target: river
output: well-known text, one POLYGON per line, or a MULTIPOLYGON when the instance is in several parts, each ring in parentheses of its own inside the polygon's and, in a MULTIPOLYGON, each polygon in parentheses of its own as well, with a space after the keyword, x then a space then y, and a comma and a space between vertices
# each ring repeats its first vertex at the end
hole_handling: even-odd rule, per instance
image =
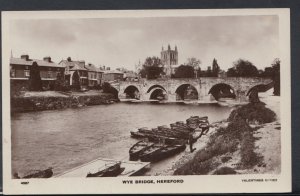
POLYGON ((231 109, 230 107, 222 107, 216 104, 189 105, 185 104, 122 103, 115 103, 117 104, 92 106, 73 109, 58 110, 12 114, 12 173, 17 172, 22 176, 30 171, 52 167, 55 175, 99 157, 123 160, 128 160, 128 150, 137 140, 130 137, 130 131, 134 131, 141 127, 146 127, 153 128, 159 125, 168 125, 177 121, 184 121, 192 115, 204 116, 208 116, 210 122, 215 122, 227 118, 231 109))

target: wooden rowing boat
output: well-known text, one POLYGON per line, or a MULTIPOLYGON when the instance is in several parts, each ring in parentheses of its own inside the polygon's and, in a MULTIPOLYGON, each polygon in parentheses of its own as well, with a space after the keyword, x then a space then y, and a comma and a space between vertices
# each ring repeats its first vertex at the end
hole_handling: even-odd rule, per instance
POLYGON ((112 165, 106 167, 106 168, 95 173, 91 173, 89 172, 86 177, 115 177, 122 173, 125 169, 126 168, 121 167, 121 162, 117 162, 112 165))
POLYGON ((154 143, 145 141, 139 141, 130 148, 129 153, 130 161, 134 161, 138 160, 140 154, 149 148, 154 145, 154 143))
POLYGON ((153 145, 149 148, 142 152, 139 157, 142 162, 151 162, 152 155, 157 151, 164 147, 164 145, 159 144, 155 144, 153 145))
POLYGON ((172 156, 185 150, 186 146, 185 144, 178 144, 174 145, 167 145, 160 148, 159 149, 149 153, 148 154, 141 157, 141 161, 143 161, 154 162, 159 161, 168 157, 172 156))
MULTIPOLYGON (((44 170, 40 170, 34 173, 26 175, 27 176, 21 177, 25 179, 34 178, 48 178, 52 177, 53 173, 51 166, 50 168, 44 170)), ((19 175, 15 175, 17 176, 19 175)), ((15 177, 17 178, 19 177, 15 177)))

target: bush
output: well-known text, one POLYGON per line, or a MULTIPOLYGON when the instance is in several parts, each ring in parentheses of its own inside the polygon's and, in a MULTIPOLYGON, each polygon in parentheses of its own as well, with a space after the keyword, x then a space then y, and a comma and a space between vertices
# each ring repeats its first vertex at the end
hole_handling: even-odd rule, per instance
POLYGON ((244 168, 250 168, 254 166, 262 161, 262 158, 259 156, 254 152, 255 146, 255 138, 254 138, 252 133, 250 132, 243 132, 242 134, 241 149, 241 166, 244 168))
POLYGON ((219 175, 223 175, 236 174, 237 172, 233 169, 229 167, 222 167, 218 169, 212 174, 219 175))
POLYGON ((249 103, 249 104, 242 106, 238 108, 231 112, 230 117, 229 115, 228 121, 234 121, 235 118, 240 117, 250 123, 254 123, 256 122, 260 124, 273 122, 274 121, 276 120, 276 114, 271 110, 267 108, 266 108, 264 103, 249 103))
POLYGON ((34 63, 30 66, 30 70, 29 85, 29 90, 32 91, 42 91, 42 81, 40 76, 40 72, 38 64, 36 62, 32 62, 34 63))
POLYGON ((177 169, 174 173, 174 175, 204 175, 206 174, 214 168, 218 166, 219 165, 212 160, 214 159, 209 159, 202 162, 192 161, 190 161, 181 167, 177 169))

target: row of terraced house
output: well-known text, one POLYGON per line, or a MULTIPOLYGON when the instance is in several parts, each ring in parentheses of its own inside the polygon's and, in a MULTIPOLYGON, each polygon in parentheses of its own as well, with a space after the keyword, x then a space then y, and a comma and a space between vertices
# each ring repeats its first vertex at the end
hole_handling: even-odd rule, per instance
POLYGON ((112 71, 108 68, 98 67, 90 63, 86 64, 85 61, 74 61, 69 56, 66 60, 62 60, 58 63, 53 62, 50 57, 44 57, 43 60, 35 59, 30 59, 28 55, 21 55, 21 58, 10 57, 10 73, 11 83, 14 87, 18 88, 27 88, 29 83, 30 71, 30 67, 35 61, 38 65, 43 86, 46 89, 51 89, 53 86, 57 77, 58 73, 64 75, 65 81, 71 86, 74 82, 74 73, 77 72, 80 79, 80 83, 82 87, 87 87, 91 88, 100 85, 104 82, 123 80, 124 73, 119 71, 112 71))

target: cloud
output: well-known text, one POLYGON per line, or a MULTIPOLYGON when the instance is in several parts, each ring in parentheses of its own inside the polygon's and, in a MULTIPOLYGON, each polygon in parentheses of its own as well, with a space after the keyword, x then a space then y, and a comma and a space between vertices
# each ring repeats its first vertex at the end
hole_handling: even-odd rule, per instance
POLYGON ((259 67, 269 66, 273 59, 278 57, 278 16, 207 16, 205 17, 159 17, 137 18, 110 18, 68 19, 61 20, 55 19, 18 20, 12 22, 10 26, 11 34, 11 46, 12 50, 19 54, 26 52, 35 58, 41 58, 47 55, 51 55, 54 60, 59 61, 63 58, 70 56, 74 59, 82 59, 97 65, 105 65, 114 67, 123 66, 133 69, 135 64, 140 60, 142 61, 148 56, 160 56, 161 45, 171 44, 172 48, 177 45, 179 52, 179 62, 184 63, 186 59, 192 56, 201 59, 203 67, 211 65, 213 58, 217 58, 220 66, 225 69, 231 66, 233 61, 235 61, 239 58, 246 58, 259 67))

